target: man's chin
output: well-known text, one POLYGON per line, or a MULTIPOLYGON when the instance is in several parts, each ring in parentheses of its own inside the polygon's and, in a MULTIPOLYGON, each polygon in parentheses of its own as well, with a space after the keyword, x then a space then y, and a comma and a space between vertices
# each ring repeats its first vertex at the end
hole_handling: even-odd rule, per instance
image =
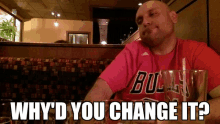
POLYGON ((158 44, 146 42, 147 41, 142 40, 142 43, 146 46, 150 48, 153 48, 157 46, 158 44))
POLYGON ((159 38, 141 38, 143 43, 145 43, 143 44, 150 48, 156 47, 157 46, 161 43, 161 39, 159 38))

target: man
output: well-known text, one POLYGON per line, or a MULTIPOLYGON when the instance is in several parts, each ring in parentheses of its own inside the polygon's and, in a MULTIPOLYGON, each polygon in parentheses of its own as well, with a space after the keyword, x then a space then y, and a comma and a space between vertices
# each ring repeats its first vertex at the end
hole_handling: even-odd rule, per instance
POLYGON ((210 105, 210 113, 207 117, 207 122, 218 123, 220 119, 220 107, 216 107, 220 102, 219 95, 220 97, 220 67, 219 69, 220 57, 204 43, 188 40, 183 40, 176 38, 174 31, 174 24, 177 23, 177 14, 173 11, 171 11, 165 3, 158 1, 148 1, 139 8, 136 15, 136 22, 139 28, 140 36, 142 40, 128 44, 126 46, 115 59, 100 76, 91 90, 85 98, 86 101, 100 101, 108 99, 115 93, 116 93, 115 99, 130 100, 137 100, 139 99, 155 101, 164 101, 162 86, 157 80, 159 71, 163 69, 182 69, 182 59, 186 57, 186 69, 193 69, 208 70, 208 93, 213 99, 209 101, 210 105), (152 88, 147 83, 151 84, 152 88))

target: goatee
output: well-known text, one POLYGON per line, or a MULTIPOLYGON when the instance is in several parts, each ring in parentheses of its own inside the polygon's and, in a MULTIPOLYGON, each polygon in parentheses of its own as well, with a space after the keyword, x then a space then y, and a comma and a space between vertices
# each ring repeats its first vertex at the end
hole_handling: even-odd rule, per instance
POLYGON ((164 37, 159 37, 157 36, 153 38, 149 36, 147 37, 141 38, 143 43, 148 47, 151 48, 155 47, 162 43, 164 39, 164 37))

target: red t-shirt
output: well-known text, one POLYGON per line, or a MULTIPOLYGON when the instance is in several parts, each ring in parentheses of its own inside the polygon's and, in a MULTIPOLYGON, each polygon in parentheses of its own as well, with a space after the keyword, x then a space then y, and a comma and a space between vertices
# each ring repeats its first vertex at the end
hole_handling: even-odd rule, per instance
POLYGON ((190 40, 177 39, 177 43, 175 49, 171 52, 165 55, 156 55, 151 52, 148 47, 144 46, 141 41, 135 41, 131 43, 126 45, 124 49, 119 53, 115 59, 102 73, 99 78, 105 80, 110 87, 113 92, 116 93, 116 99, 129 100, 127 99, 138 100, 143 99, 148 100, 159 101, 163 101, 164 97, 164 93, 163 91, 162 84, 160 84, 158 80, 159 70, 169 69, 182 70, 182 58, 186 58, 186 69, 208 70, 208 92, 209 92, 220 84, 220 69, 219 62, 220 64, 220 59, 219 55, 210 48, 204 43, 190 40), (135 81, 141 81, 141 79, 143 83, 135 83, 135 81))

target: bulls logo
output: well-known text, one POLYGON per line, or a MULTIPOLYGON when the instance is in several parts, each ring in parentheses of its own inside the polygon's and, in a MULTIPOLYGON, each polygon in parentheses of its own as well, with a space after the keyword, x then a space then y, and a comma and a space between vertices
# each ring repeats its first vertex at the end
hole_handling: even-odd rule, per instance
MULTIPOLYGON (((139 71, 136 78, 131 90, 130 89, 130 94, 138 94, 142 93, 142 92, 144 89, 146 94, 163 93, 164 91, 163 85, 159 86, 158 83, 159 85, 158 81, 159 77, 159 72, 153 73, 149 73, 147 77, 147 73, 148 72, 140 71, 139 71), (146 82, 147 83, 145 89, 144 86, 144 82, 146 82), (147 81, 146 79, 147 78, 147 81)), ((167 89, 167 90, 175 93, 180 94, 180 92, 181 90, 181 94, 184 95, 183 90, 183 88, 180 88, 180 85, 183 85, 183 82, 181 78, 180 77, 180 82, 179 84, 175 84, 174 80, 173 79, 171 84, 167 89)), ((188 86, 186 86, 186 97, 188 97, 190 96, 188 86)), ((179 101, 175 99, 174 101, 179 101)), ((172 99, 171 101, 173 101, 172 99)))
MULTIPOLYGON (((159 75, 159 73, 150 73, 149 72, 148 77, 146 88, 145 90, 146 94, 152 94, 156 92, 156 91, 159 92, 163 91, 163 89, 162 88, 156 89, 159 75)), ((130 92, 132 94, 137 94, 141 93, 143 89, 143 85, 145 81, 147 74, 147 72, 139 71, 134 84, 130 92)))

